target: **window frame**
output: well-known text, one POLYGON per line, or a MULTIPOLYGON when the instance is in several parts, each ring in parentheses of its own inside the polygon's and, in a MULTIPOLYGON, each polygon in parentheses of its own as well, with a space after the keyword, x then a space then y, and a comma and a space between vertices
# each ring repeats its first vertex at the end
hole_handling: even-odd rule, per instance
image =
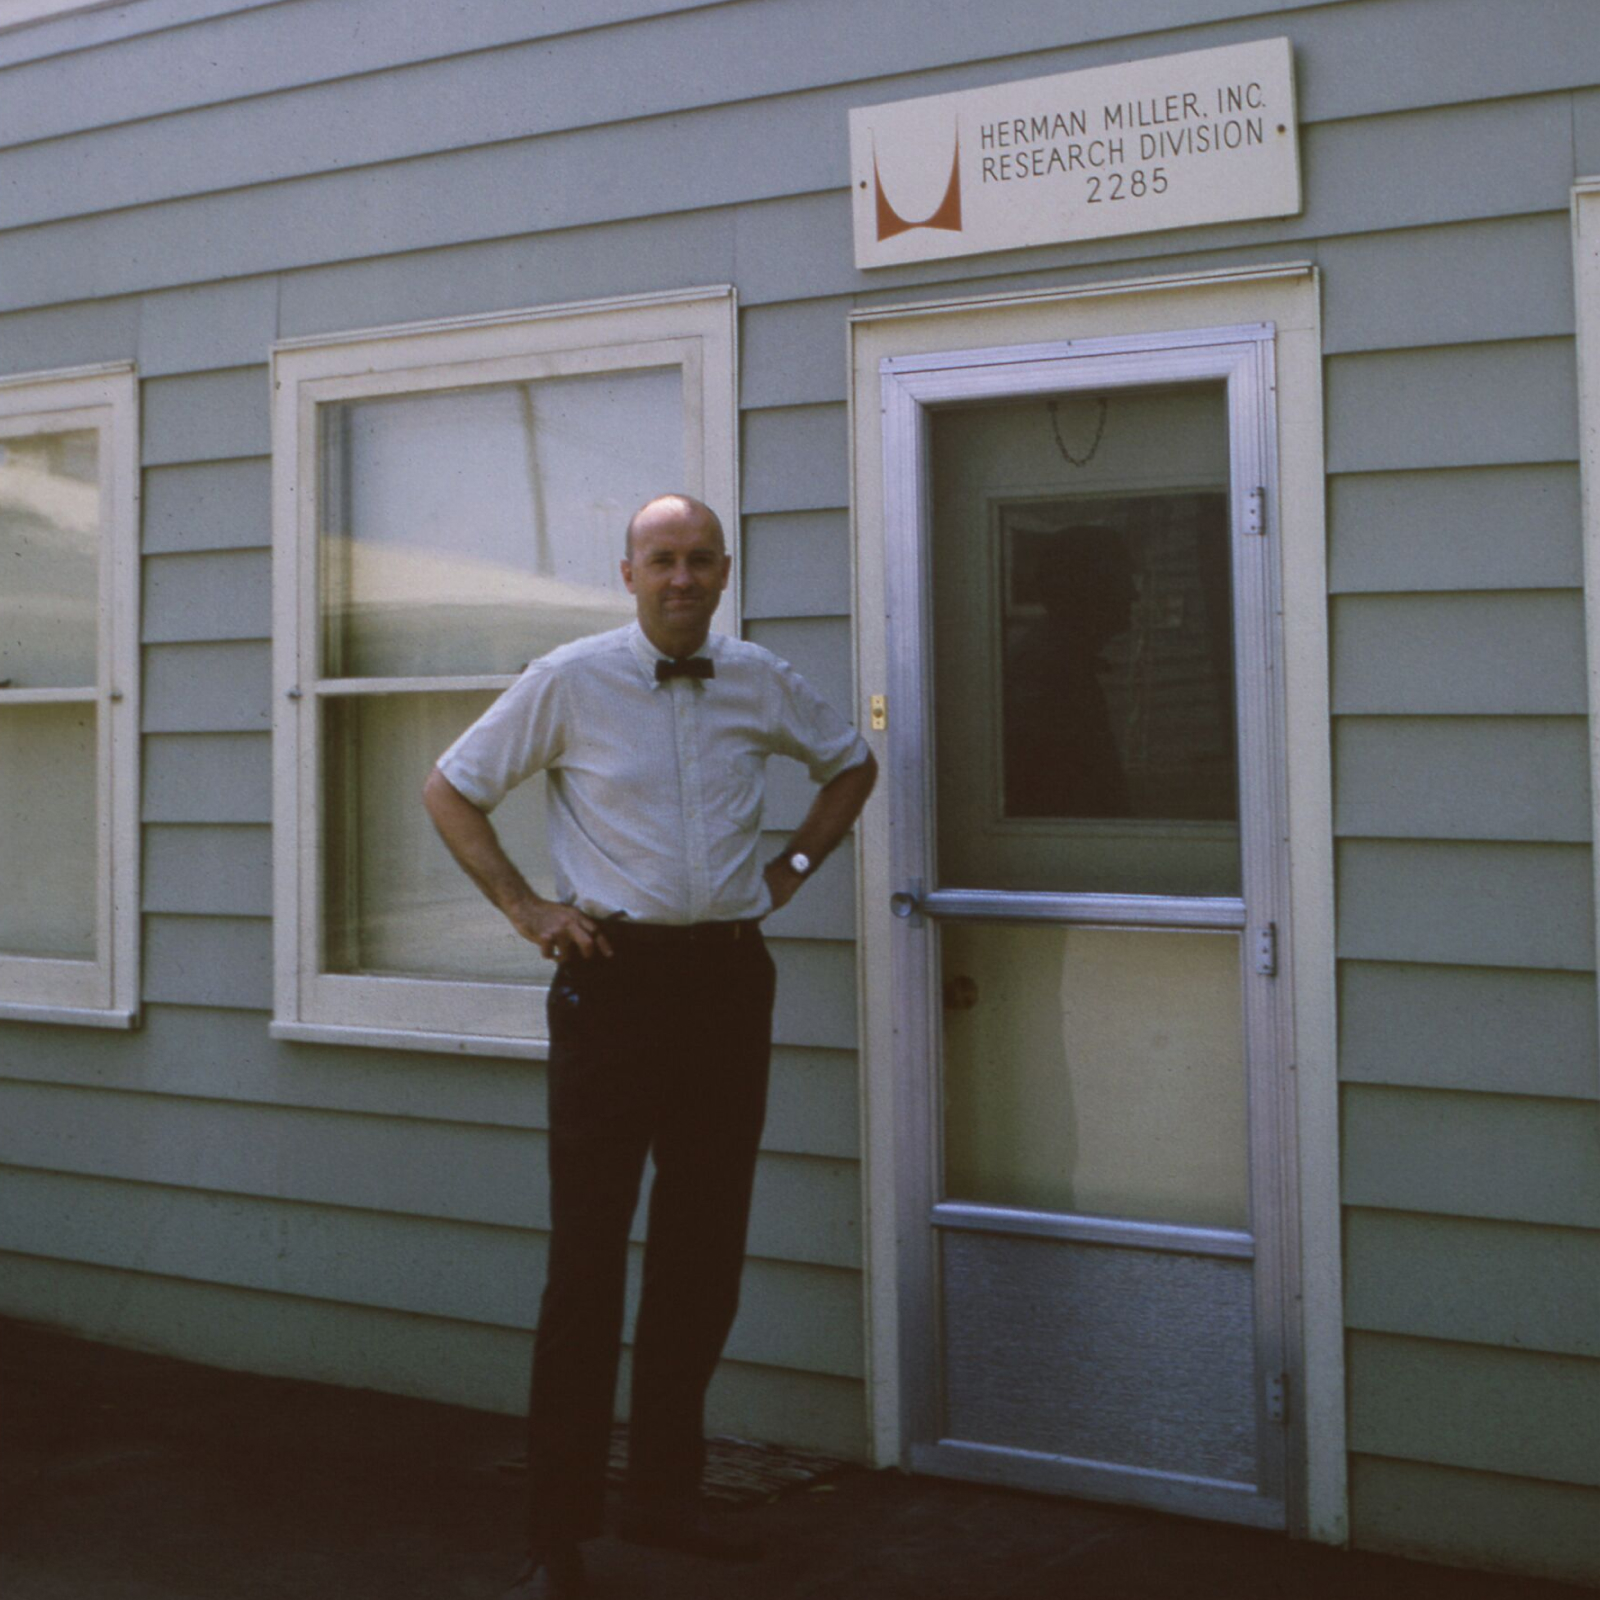
POLYGON ((1600 175, 1579 178, 1572 187, 1571 218, 1573 253, 1579 453, 1588 703, 1588 732, 1591 790, 1591 837, 1595 841, 1593 875, 1596 894, 1596 939, 1600 945, 1600 175))
MULTIPOLYGON (((273 346, 274 743, 274 1038, 463 1054, 542 1059, 546 1054, 542 984, 328 973, 322 965, 322 794, 319 702, 337 695, 505 689, 516 674, 345 679, 321 676, 318 406, 350 400, 488 386, 570 374, 676 366, 683 377, 684 489, 728 510, 730 541, 736 545, 737 472, 736 307, 732 288, 718 286, 280 341, 273 346)), ((737 630, 736 577, 712 626, 737 630)))
POLYGON ((96 954, 91 960, 0 954, 0 1021, 59 1023, 122 1029, 138 1026, 140 998, 140 917, 139 428, 137 372, 133 363, 112 363, 0 378, 0 438, 93 427, 99 434, 100 544, 98 562, 96 675, 92 687, 0 689, 0 705, 91 703, 96 709, 96 954))

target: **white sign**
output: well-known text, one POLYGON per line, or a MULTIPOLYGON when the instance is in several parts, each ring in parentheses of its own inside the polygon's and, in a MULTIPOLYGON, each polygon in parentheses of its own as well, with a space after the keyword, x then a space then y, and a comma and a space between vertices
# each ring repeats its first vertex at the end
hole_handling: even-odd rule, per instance
POLYGON ((1301 205, 1290 41, 1279 38, 852 110, 850 126, 856 265, 870 267, 1091 238, 1299 213, 1301 205))

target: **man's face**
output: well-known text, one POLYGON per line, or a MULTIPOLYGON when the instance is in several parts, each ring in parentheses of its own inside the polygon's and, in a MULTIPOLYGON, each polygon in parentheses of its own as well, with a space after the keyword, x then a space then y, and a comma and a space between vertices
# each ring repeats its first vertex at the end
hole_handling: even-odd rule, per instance
POLYGON ((669 502, 651 507, 635 524, 630 557, 623 560, 620 568, 628 590, 635 596, 639 621, 646 635, 656 647, 674 655, 691 653, 703 643, 722 593, 728 584, 731 564, 715 525, 698 515, 669 502))

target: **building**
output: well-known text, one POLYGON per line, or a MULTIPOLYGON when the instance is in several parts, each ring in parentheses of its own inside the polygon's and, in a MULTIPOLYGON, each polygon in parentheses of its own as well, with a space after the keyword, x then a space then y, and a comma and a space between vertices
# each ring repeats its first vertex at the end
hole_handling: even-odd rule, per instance
MULTIPOLYGON (((506 941, 430 841, 414 793, 449 735, 540 649, 626 613, 608 578, 631 504, 672 481, 739 515, 731 626, 778 651, 862 720, 887 772, 856 839, 771 926, 782 979, 774 1089, 741 1317, 714 1394, 716 1426, 878 1461, 1167 1506, 1375 1548, 1600 1584, 1600 1130, 1589 706, 1600 494, 1600 30, 1584 0, 936 5, 836 0, 462 0, 135 0, 0 10, 0 484, 0 735, 0 1311, 214 1362, 518 1410, 543 1257, 539 964, 506 941)), ((785 774, 767 815, 775 849, 805 798, 785 774)), ((536 795, 509 825, 537 855, 536 795)))

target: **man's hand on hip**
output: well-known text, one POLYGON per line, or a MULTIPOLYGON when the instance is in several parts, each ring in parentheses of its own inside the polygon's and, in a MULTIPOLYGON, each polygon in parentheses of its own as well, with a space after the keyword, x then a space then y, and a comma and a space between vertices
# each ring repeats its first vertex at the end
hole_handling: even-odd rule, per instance
POLYGON ((796 872, 780 859, 768 863, 764 871, 764 877, 771 899, 773 912, 779 909, 792 898, 804 881, 804 877, 796 872))
POLYGON ((612 955, 612 948, 594 919, 570 905, 541 900, 517 903, 505 913, 521 936, 537 945, 546 958, 562 960, 575 953, 588 960, 598 953, 605 958, 612 955))

